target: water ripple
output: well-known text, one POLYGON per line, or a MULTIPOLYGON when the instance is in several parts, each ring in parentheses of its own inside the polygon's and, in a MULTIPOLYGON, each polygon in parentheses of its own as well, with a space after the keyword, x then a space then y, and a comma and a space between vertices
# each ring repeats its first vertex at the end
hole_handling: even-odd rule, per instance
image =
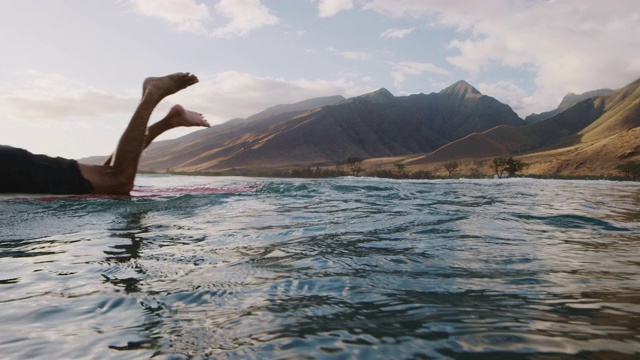
POLYGON ((640 189, 633 183, 514 179, 506 180, 405 181, 355 178, 304 180, 187 177, 150 175, 140 177, 145 190, 184 184, 222 189, 216 193, 118 199, 0 200, 0 265, 4 271, 0 279, 0 320, 5 325, 0 332, 0 354, 5 358, 310 358, 325 359, 348 358, 512 359, 517 358, 633 358, 640 355, 640 205, 640 189))

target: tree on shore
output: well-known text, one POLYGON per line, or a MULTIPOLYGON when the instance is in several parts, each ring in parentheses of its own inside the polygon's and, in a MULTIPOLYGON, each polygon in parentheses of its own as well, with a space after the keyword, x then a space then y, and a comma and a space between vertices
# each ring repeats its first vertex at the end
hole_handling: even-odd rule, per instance
POLYGON ((616 169, 623 173, 626 178, 632 181, 640 180, 640 162, 636 161, 628 161, 623 164, 617 166, 616 169))
POLYGON ((455 161, 452 161, 448 162, 443 165, 444 169, 448 172, 448 177, 451 178, 454 172, 459 168, 460 164, 459 162, 455 161))
POLYGON ((523 170, 528 164, 520 160, 515 159, 512 157, 507 158, 494 158, 492 162, 491 167, 494 171, 498 178, 511 177, 515 176, 519 172, 523 170))
POLYGON ((407 177, 406 166, 403 164, 399 162, 397 162, 393 164, 396 167, 397 173, 398 178, 403 178, 407 177))
POLYGON ((495 174, 498 178, 503 178, 506 170, 506 163, 507 159, 505 158, 494 158, 491 163, 491 167, 495 174))
POLYGON ((344 171, 345 166, 350 170, 353 176, 358 176, 359 174, 360 173, 364 171, 363 162, 364 160, 360 158, 356 157, 350 157, 337 164, 337 167, 339 171, 344 171))
POLYGON ((288 169, 283 175, 288 177, 301 178, 322 178, 339 176, 343 176, 344 174, 343 172, 331 171, 333 170, 318 167, 314 168, 308 167, 301 168, 296 168, 288 169))
POLYGON ((529 165, 520 160, 514 159, 511 156, 507 161, 507 166, 506 170, 508 174, 509 177, 512 177, 516 175, 516 173, 520 172, 528 166, 529 165))

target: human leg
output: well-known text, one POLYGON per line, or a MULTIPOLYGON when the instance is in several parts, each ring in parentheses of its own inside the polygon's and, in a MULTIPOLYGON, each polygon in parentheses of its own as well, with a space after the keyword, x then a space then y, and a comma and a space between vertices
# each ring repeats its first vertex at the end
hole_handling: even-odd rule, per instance
POLYGON ((144 149, 158 136, 168 130, 178 127, 189 127, 194 126, 209 127, 210 125, 203 116, 202 114, 185 109, 180 105, 174 105, 163 119, 150 126, 145 137, 144 149))
MULTIPOLYGON (((194 126, 209 127, 210 125, 205 119, 202 114, 185 109, 180 105, 174 105, 163 119, 148 127, 145 135, 143 148, 145 149, 150 145, 153 140, 163 133, 174 128, 181 127, 189 127, 194 126)), ((111 156, 105 161, 104 165, 112 165, 113 156, 111 156)))
POLYGON ((83 176, 93 185, 95 193, 112 194, 127 194, 131 191, 137 170, 139 160, 145 145, 147 128, 147 124, 153 110, 162 99, 198 82, 197 76, 187 73, 177 73, 168 76, 146 78, 143 84, 143 96, 119 142, 110 165, 92 165, 80 164, 80 170, 83 176))

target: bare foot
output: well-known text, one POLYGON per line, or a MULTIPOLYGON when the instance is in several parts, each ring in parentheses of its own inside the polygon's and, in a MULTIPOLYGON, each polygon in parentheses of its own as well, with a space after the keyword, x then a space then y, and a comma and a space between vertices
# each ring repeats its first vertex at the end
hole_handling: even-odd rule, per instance
POLYGON ((198 113, 188 110, 184 109, 181 105, 174 105, 170 110, 166 117, 171 123, 172 127, 176 127, 185 126, 185 127, 194 126, 210 127, 210 125, 203 116, 202 114, 198 113))
POLYGON ((189 86, 196 84, 199 80, 195 75, 188 73, 177 73, 161 77, 149 77, 144 80, 143 85, 143 95, 147 95, 156 96, 160 100, 165 97, 175 93, 189 86))

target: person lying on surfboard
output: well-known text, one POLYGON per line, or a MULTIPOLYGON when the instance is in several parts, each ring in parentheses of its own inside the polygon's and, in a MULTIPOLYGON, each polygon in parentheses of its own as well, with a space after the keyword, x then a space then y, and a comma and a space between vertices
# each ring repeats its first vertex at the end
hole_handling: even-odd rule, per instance
POLYGON ((187 110, 176 104, 161 121, 147 127, 152 112, 162 99, 195 84, 199 81, 195 75, 188 73, 176 73, 161 77, 150 77, 144 80, 142 98, 118 143, 115 151, 103 165, 91 165, 79 163, 73 160, 43 155, 34 155, 26 150, 2 145, 0 149, 0 193, 71 194, 92 194, 127 195, 132 191, 141 153, 157 136, 170 129, 183 126, 210 126, 201 114, 187 110))

